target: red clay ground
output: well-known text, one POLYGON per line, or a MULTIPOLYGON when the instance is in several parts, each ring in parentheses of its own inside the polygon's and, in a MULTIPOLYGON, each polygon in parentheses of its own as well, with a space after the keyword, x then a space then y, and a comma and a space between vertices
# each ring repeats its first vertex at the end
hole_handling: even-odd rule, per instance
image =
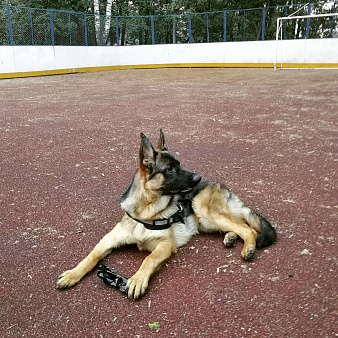
MULTIPOLYGON (((159 322, 160 328, 153 336, 164 337, 332 337, 338 336, 337 279, 337 150, 338 72, 331 70, 286 70, 280 71, 253 69, 164 69, 160 70, 129 70, 6 80, 0 81, 0 164, 0 200, 1 316, 0 337, 148 337, 152 334, 147 323, 159 322), (243 262, 240 256, 241 242, 233 249, 224 248, 220 234, 198 236, 194 238, 173 257, 152 279, 147 294, 140 301, 131 301, 121 293, 104 285, 93 271, 79 285, 67 291, 60 291, 54 288, 57 275, 79 262, 120 218, 119 197, 127 187, 136 167, 140 131, 145 133, 156 142, 161 126, 165 130, 170 150, 177 152, 185 167, 199 173, 206 179, 216 179, 225 183, 249 205, 263 213, 276 224, 279 238, 277 244, 258 252, 254 262, 243 262)), ((135 272, 146 254, 138 252, 135 247, 128 247, 106 258, 104 262, 128 277, 135 272)))

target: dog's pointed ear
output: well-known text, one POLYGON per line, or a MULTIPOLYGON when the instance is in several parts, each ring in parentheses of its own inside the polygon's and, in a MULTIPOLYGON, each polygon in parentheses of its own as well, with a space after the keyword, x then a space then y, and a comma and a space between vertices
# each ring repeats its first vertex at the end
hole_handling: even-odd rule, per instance
POLYGON ((165 137, 162 129, 160 129, 160 136, 159 140, 157 144, 157 149, 161 151, 167 151, 167 148, 165 144, 165 137))
POLYGON ((139 153, 140 165, 140 169, 148 169, 148 170, 153 168, 155 163, 155 151, 149 139, 142 133, 141 134, 141 141, 139 153))

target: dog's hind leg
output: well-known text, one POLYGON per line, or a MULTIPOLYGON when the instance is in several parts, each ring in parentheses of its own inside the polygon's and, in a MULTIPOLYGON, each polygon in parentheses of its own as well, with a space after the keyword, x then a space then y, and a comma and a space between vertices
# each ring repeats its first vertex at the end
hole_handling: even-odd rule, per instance
POLYGON ((153 248, 147 247, 152 251, 151 254, 146 257, 138 271, 131 277, 128 280, 127 286, 128 292, 128 297, 136 299, 144 294, 148 286, 149 279, 151 276, 162 263, 170 257, 172 253, 176 252, 176 247, 170 240, 164 239, 160 239, 156 244, 152 243, 153 248))
POLYGON ((103 237, 86 258, 81 261, 75 268, 66 271, 61 274, 58 279, 56 286, 61 289, 71 287, 77 283, 89 272, 95 267, 99 260, 103 259, 106 256, 115 248, 119 247, 126 244, 131 244, 133 243, 130 238, 130 233, 126 232, 120 222, 107 234, 103 237))
POLYGON ((215 183, 212 183, 197 194, 192 201, 192 206, 195 214, 200 224, 199 230, 208 232, 217 231, 221 231, 230 234, 225 236, 225 244, 234 240, 229 240, 235 234, 242 238, 244 242, 242 253, 242 257, 246 260, 252 260, 255 253, 257 232, 253 229, 240 217, 244 207, 238 198, 232 197, 233 202, 230 204, 229 192, 220 185, 215 183))
POLYGON ((224 215, 215 213, 210 217, 203 217, 203 215, 199 215, 199 220, 203 228, 200 230, 207 229, 210 231, 219 231, 226 232, 231 234, 227 236, 237 235, 243 239, 244 243, 243 248, 241 253, 242 257, 246 260, 251 260, 254 258, 256 245, 256 239, 257 235, 256 231, 249 227, 246 223, 241 221, 242 220, 231 219, 224 215))

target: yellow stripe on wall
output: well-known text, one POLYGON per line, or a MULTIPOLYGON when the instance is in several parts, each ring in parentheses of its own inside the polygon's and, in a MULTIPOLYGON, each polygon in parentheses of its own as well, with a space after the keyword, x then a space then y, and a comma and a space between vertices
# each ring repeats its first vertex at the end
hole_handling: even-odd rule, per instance
MULTIPOLYGON (((274 63, 185 63, 179 64, 157 64, 135 65, 108 66, 96 67, 89 67, 77 68, 63 69, 40 71, 5 73, 0 73, 0 79, 4 79, 24 77, 67 74, 74 73, 97 71, 113 70, 140 69, 169 68, 274 68, 274 63)), ((283 68, 305 69, 322 68, 338 68, 338 63, 283 63, 283 68)), ((277 64, 277 68, 281 68, 281 63, 277 64)))

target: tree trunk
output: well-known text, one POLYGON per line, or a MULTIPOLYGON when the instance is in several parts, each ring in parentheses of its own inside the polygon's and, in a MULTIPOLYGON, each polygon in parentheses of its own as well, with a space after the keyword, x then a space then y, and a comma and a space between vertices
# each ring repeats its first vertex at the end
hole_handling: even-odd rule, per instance
POLYGON ((107 39, 109 34, 111 22, 111 18, 112 2, 114 0, 108 0, 107 2, 106 11, 106 15, 104 29, 104 39, 103 44, 106 45, 107 43, 107 39))
POLYGON ((295 28, 294 34, 294 38, 295 40, 298 36, 299 24, 299 19, 296 19, 295 28))
POLYGON ((97 45, 102 45, 101 36, 101 26, 100 13, 99 0, 93 0, 94 2, 94 8, 95 24, 96 42, 97 45))

